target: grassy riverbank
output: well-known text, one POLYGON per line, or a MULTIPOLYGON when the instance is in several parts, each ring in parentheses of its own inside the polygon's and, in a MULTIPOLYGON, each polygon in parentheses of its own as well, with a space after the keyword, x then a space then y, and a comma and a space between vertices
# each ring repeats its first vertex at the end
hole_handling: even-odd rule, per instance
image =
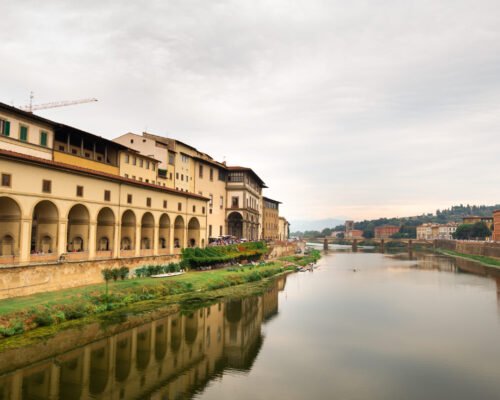
POLYGON ((441 254, 446 255, 467 259, 479 262, 484 265, 496 268, 500 268, 500 260, 495 258, 483 256, 466 254, 453 251, 452 250, 438 249, 437 252, 441 254))
MULTIPOLYGON (((203 272, 190 272, 170 278, 139 278, 109 283, 108 295, 106 292, 106 284, 101 284, 0 301, 0 336, 7 337, 18 335, 41 327, 58 326, 68 322, 94 316, 101 316, 114 310, 133 310, 138 303, 155 302, 158 306, 183 302, 203 301, 212 298, 211 293, 218 290, 238 288, 237 292, 245 293, 245 284, 259 282, 295 268, 286 257, 259 265, 236 266, 203 272)), ((310 255, 298 257, 294 256, 293 264, 304 265, 319 258, 319 251, 313 251, 310 255)), ((232 290, 227 290, 227 294, 231 294, 232 290)))

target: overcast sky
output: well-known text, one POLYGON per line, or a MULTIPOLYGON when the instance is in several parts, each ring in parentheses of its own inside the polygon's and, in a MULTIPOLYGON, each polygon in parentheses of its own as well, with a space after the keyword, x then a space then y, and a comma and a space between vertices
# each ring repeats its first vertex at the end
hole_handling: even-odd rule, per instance
POLYGON ((1 54, 0 101, 18 106, 29 102, 29 91, 35 91, 35 103, 94 97, 100 102, 37 112, 43 116, 110 138, 127 132, 164 134, 191 144, 219 160, 254 168, 270 187, 265 194, 283 202, 283 214, 290 219, 354 218, 414 215, 459 203, 500 204, 500 2, 496 0, 395 0, 219 1, 215 0, 141 1, 22 1, 0 0, 2 23, 0 29, 1 54))

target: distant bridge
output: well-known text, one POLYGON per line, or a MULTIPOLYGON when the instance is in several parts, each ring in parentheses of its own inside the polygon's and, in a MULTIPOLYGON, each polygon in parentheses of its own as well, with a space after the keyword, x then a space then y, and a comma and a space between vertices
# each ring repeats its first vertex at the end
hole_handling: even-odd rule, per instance
POLYGON ((351 245, 353 250, 356 251, 359 243, 367 241, 371 244, 373 244, 380 247, 382 251, 385 249, 385 245, 389 243, 401 243, 405 245, 410 252, 412 250, 414 245, 423 245, 436 247, 436 241, 434 240, 417 239, 391 238, 382 239, 378 238, 364 239, 355 239, 353 238, 341 239, 333 237, 325 237, 321 238, 316 238, 310 242, 314 242, 323 243, 324 250, 328 250, 328 246, 331 244, 347 245, 351 245))

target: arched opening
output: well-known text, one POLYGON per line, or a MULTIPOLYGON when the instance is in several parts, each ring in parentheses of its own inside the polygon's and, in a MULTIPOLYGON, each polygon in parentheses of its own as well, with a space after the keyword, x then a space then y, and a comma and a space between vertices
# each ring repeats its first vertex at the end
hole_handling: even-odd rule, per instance
POLYGON ((20 228, 21 213, 20 208, 14 200, 7 197, 0 197, 0 256, 12 257, 19 254, 20 228))
POLYGON ((113 250, 114 246, 115 219, 115 217, 113 212, 110 208, 106 207, 100 210, 97 217, 96 243, 96 247, 97 251, 109 251, 113 250))
POLYGON ((162 250, 167 250, 169 249, 170 237, 169 238, 170 232, 170 219, 168 215, 166 214, 162 214, 159 221, 159 249, 162 250))
POLYGON ((154 220, 153 216, 150 212, 146 212, 143 216, 141 220, 141 249, 147 250, 152 249, 153 240, 154 236, 154 220))
POLYGON ((228 219, 228 234, 232 236, 234 236, 238 238, 242 238, 243 236, 243 219, 242 215, 238 212, 233 212, 229 214, 228 219))
POLYGON ((167 326, 165 322, 156 325, 155 340, 155 359, 160 362, 165 357, 167 350, 167 326))
POLYGON ((76 400, 81 398, 83 379, 83 352, 75 357, 60 362, 59 394, 60 399, 76 400))
POLYGON ((191 313, 184 318, 186 318, 185 323, 185 330, 184 334, 185 340, 188 345, 192 345, 195 341, 197 336, 198 330, 198 319, 196 315, 196 313, 191 313))
POLYGON ((136 219, 135 214, 130 210, 128 210, 123 213, 121 223, 121 227, 120 250, 134 250, 135 246, 136 219))
POLYGON ((32 370, 24 371, 23 375, 22 384, 22 393, 20 398, 25 399, 39 399, 50 398, 51 367, 50 364, 46 364, 42 367, 34 367, 32 370))
POLYGON ((116 344, 115 367, 115 377, 117 381, 121 382, 127 379, 130 372, 131 367, 132 343, 132 339, 131 334, 127 333, 122 337, 118 337, 116 344))
POLYGON ((91 394, 96 395, 101 394, 106 389, 109 373, 109 344, 107 340, 104 343, 97 345, 92 349, 90 359, 89 384, 89 390, 91 394))
POLYGON ((193 217, 194 218, 191 218, 188 224, 188 246, 191 247, 195 247, 199 246, 200 240, 200 225, 198 219, 193 217))
POLYGON ((150 360, 151 348, 151 331, 150 327, 148 327, 137 333, 137 341, 136 358, 137 370, 144 370, 148 365, 150 360))
POLYGON ((42 254, 57 253, 58 225, 59 214, 56 206, 51 201, 44 200, 37 204, 34 209, 32 218, 31 241, 31 254, 42 254))
POLYGON ((89 228, 89 221, 90 223, 89 213, 86 207, 80 204, 78 204, 72 207, 68 215, 68 223, 67 246, 69 252, 82 252, 88 250, 89 228))
POLYGON ((171 320, 171 331, 170 329, 171 334, 170 343, 171 351, 175 353, 180 349, 181 345, 182 336, 181 329, 181 323, 180 319, 177 317, 171 320))
POLYGON ((177 216, 174 222, 174 248, 179 248, 183 247, 184 243, 185 227, 184 219, 180 216, 177 216))

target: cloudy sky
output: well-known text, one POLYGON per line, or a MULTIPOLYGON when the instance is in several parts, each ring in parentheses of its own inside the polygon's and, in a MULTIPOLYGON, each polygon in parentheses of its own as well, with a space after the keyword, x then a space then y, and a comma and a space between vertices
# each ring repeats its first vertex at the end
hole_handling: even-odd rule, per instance
POLYGON ((500 2, 496 0, 380 0, 226 1, 222 0, 96 1, 22 1, 0 0, 2 61, 0 79, 0 101, 16 105, 28 104, 30 90, 35 92, 35 102, 97 97, 100 102, 37 112, 43 116, 110 138, 129 131, 161 133, 189 143, 222 161, 254 168, 270 187, 266 195, 284 201, 283 213, 291 220, 415 215, 459 203, 500 204, 500 2))

